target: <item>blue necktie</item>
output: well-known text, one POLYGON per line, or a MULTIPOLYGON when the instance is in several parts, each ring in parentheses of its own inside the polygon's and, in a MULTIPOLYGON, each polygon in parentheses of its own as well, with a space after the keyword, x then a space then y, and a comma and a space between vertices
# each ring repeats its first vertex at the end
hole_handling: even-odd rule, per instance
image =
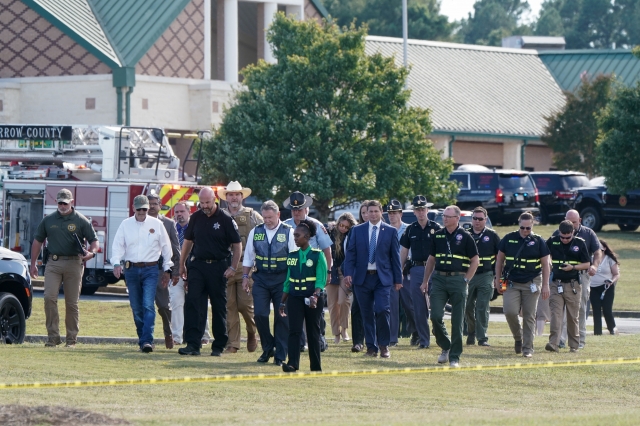
POLYGON ((179 244, 180 248, 181 249, 183 245, 184 241, 184 233, 185 229, 183 228, 182 228, 178 229, 179 244))
POLYGON ((375 255, 377 238, 376 235, 377 230, 377 226, 373 226, 372 233, 370 241, 369 250, 369 263, 371 264, 375 263, 375 255))

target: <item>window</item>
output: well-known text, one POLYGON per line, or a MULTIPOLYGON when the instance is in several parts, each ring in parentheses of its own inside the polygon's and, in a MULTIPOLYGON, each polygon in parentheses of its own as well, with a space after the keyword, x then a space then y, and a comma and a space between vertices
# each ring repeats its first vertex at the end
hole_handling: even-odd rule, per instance
POLYGON ((535 188, 529 175, 518 175, 514 174, 512 175, 500 174, 500 184, 503 189, 518 189, 523 188, 534 192, 535 188))
POLYGON ((466 189, 466 190, 470 189, 469 180, 469 175, 467 174, 454 174, 450 175, 449 180, 457 182, 460 189, 466 189))
POLYGON ((497 177, 495 173, 481 173, 476 175, 476 189, 483 190, 489 190, 497 188, 497 177))
POLYGON ((572 189, 585 186, 589 186, 589 182, 588 178, 584 175, 574 175, 572 176, 566 176, 563 178, 564 184, 564 189, 572 189))

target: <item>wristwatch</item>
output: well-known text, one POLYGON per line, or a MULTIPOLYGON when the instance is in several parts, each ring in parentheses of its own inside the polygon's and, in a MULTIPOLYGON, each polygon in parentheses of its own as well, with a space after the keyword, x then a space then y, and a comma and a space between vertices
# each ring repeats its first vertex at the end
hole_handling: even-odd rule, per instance
POLYGON ((468 284, 470 280, 468 278, 464 277, 463 278, 464 282, 467 284, 468 284))

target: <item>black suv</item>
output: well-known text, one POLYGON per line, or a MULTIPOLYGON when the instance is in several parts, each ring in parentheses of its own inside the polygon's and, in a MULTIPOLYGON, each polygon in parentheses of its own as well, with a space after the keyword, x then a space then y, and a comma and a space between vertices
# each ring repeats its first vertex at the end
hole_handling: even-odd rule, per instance
POLYGON ((480 205, 487 210, 493 224, 509 225, 516 223, 521 213, 529 211, 535 216, 539 216, 539 201, 537 189, 533 180, 528 172, 516 170, 458 170, 451 173, 449 179, 458 182, 460 188, 456 204, 463 210, 471 210, 480 205))
POLYGON ((574 208, 579 211, 582 220, 582 224, 592 229, 597 232, 601 230, 602 226, 610 223, 617 224, 622 231, 636 231, 640 225, 640 189, 630 191, 625 195, 609 194, 605 185, 594 186, 581 188, 577 189, 577 195, 574 208))
POLYGON ((538 190, 540 205, 541 222, 544 224, 553 223, 560 223, 564 218, 567 211, 572 208, 577 195, 577 188, 589 186, 589 180, 586 174, 580 172, 564 171, 549 171, 545 172, 531 172, 530 174, 534 181, 538 190))
POLYGON ((32 286, 29 274, 29 266, 23 255, 0 247, 0 343, 10 344, 23 343, 26 332, 26 319, 31 315, 32 303, 32 286))

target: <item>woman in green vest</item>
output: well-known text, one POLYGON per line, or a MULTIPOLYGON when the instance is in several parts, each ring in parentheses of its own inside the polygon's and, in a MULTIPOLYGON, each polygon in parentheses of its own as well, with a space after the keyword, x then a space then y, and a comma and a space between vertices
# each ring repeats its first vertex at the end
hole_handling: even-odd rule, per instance
POLYGON ((321 371, 320 346, 319 340, 320 332, 320 325, 323 309, 322 304, 317 305, 327 280, 327 264, 322 251, 310 247, 309 242, 312 237, 316 235, 316 227, 314 223, 305 219, 300 222, 294 231, 294 242, 300 249, 289 253, 287 260, 288 270, 279 311, 282 317, 289 315, 288 362, 281 365, 284 372, 294 372, 299 369, 300 353, 300 338, 305 321, 309 351, 310 365, 311 371, 321 371))

